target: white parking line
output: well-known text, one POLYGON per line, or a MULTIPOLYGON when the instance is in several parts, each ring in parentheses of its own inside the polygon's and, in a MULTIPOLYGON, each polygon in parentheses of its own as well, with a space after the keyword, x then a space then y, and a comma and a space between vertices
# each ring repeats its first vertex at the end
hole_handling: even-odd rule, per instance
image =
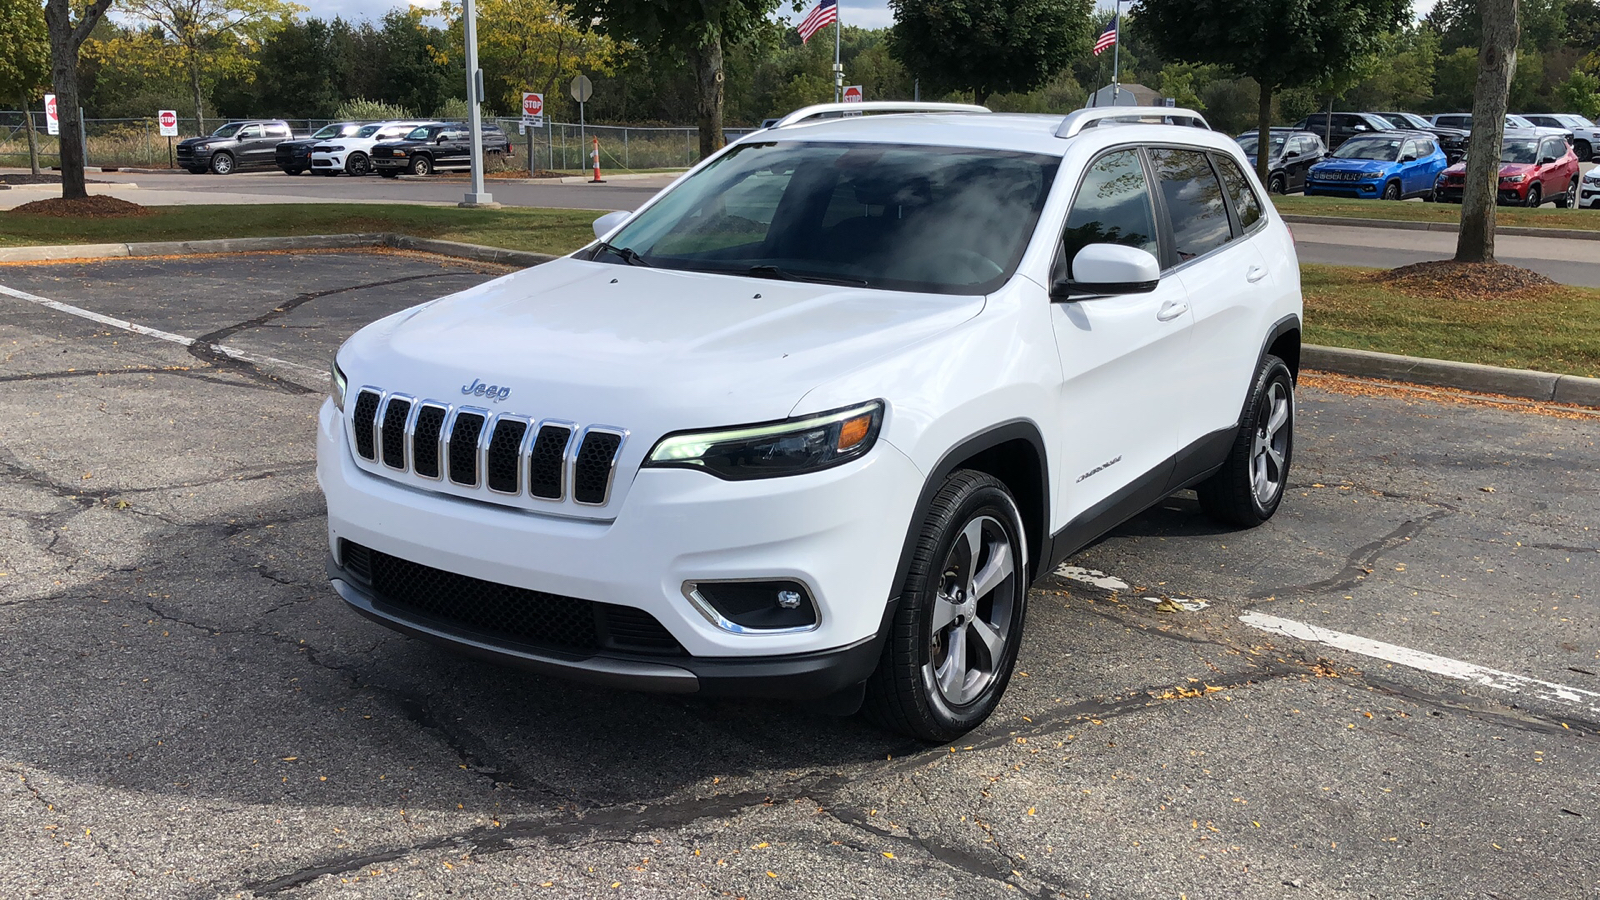
POLYGON ((1600 693, 1506 672, 1296 621, 1253 612, 1239 616, 1239 622, 1261 630, 1304 641, 1322 644, 1415 669, 1512 693, 1530 695, 1543 700, 1575 706, 1591 715, 1600 715, 1600 693))
MULTIPOLYGON (((0 294, 34 303, 48 308, 130 332, 189 347, 199 343, 196 339, 148 327, 35 295, 30 293, 0 285, 0 294)), ((235 348, 216 344, 208 344, 217 352, 232 359, 253 364, 260 363, 286 367, 323 376, 328 374, 321 369, 267 356, 249 354, 235 348)))

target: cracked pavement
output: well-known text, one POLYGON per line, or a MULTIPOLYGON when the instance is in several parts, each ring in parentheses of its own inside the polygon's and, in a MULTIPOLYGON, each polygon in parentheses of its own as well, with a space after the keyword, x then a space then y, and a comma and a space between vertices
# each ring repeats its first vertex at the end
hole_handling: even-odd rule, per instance
POLYGON ((1238 621, 1251 610, 1581 689, 1600 692, 1600 476, 1595 465, 1600 419, 1310 377, 1300 390, 1298 450, 1289 497, 1272 523, 1248 533, 1218 529, 1181 493, 1070 560, 1118 589, 1053 576, 1034 590, 1019 674, 994 719, 953 746, 932 748, 795 706, 620 693, 494 668, 394 634, 346 610, 324 581, 325 528, 311 461, 321 370, 338 342, 368 320, 499 275, 499 271, 415 254, 356 252, 0 266, 0 285, 195 339, 193 350, 11 298, 0 298, 0 836, 0 897, 319 898, 483 897, 1592 898, 1600 895, 1600 722, 1580 705, 1519 694, 1260 631, 1238 621), (290 366, 256 366, 207 349, 223 343, 290 366))

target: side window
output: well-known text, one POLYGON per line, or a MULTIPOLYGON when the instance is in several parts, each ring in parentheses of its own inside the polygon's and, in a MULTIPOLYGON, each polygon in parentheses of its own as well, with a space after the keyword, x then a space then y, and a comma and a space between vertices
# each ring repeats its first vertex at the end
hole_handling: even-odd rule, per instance
POLYGON ((1093 243, 1116 243, 1143 249, 1159 256, 1156 226, 1150 190, 1137 150, 1127 149, 1106 153, 1090 165, 1080 186, 1067 220, 1062 242, 1063 262, 1068 266, 1082 248, 1093 243))
POLYGON ((1435 151, 1435 144, 1430 140, 1419 140, 1417 143, 1417 154, 1419 159, 1431 156, 1435 151))
POLYGON ((1546 158, 1553 157, 1559 160, 1565 153, 1565 141, 1561 138, 1551 138, 1544 142, 1543 156, 1546 158))
POLYGON ((1402 158, 1409 156, 1415 159, 1420 159, 1424 154, 1420 152, 1419 142, 1414 140, 1408 140, 1403 145, 1400 154, 1402 158))
POLYGON ((1326 126, 1325 114, 1314 114, 1307 117, 1300 126, 1308 130, 1323 128, 1326 126))
POLYGON ((247 140, 260 138, 262 135, 262 128, 258 125, 248 125, 241 128, 237 135, 238 140, 247 140))
POLYGON ((276 138, 288 138, 291 136, 289 128, 285 125, 268 126, 267 133, 267 137, 276 138))
POLYGON ((1221 185, 1205 153, 1199 150, 1157 148, 1150 151, 1155 177, 1170 216, 1176 254, 1180 262, 1195 258, 1226 243, 1232 237, 1221 185))
POLYGON ((1235 211, 1244 232, 1249 233, 1263 217, 1262 205, 1246 177, 1232 157, 1220 154, 1212 157, 1220 173, 1225 187, 1234 204, 1235 211))

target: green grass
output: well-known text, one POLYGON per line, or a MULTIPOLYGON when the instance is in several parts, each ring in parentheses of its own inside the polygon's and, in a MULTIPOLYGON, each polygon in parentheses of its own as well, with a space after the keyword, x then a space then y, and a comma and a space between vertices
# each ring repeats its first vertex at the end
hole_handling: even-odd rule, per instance
POLYGON ((280 205, 207 205, 150 207, 151 215, 137 218, 74 219, 0 212, 0 246, 133 242, 373 232, 392 232, 543 253, 565 254, 593 240, 592 223, 601 213, 592 211, 516 208, 485 210, 394 204, 288 204, 280 205))
POLYGON ((1306 342, 1318 344, 1600 378, 1600 289, 1562 286, 1544 294, 1501 299, 1455 298, 1445 299, 1412 297, 1370 280, 1370 273, 1377 270, 1302 264, 1302 278, 1306 310, 1306 342))
MULTIPOLYGON (((1459 220, 1461 207, 1455 204, 1438 204, 1418 202, 1395 202, 1290 195, 1273 197, 1274 204, 1281 214, 1292 215, 1342 217, 1456 224, 1459 220)), ((1497 207, 1496 219, 1497 225, 1600 231, 1600 210, 1559 209, 1548 205, 1539 208, 1497 207)))

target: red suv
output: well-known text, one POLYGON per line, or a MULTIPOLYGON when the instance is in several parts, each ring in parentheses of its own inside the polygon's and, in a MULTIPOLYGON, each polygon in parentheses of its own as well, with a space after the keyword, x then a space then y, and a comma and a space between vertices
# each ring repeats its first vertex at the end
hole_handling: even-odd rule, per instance
MULTIPOLYGON (((1565 137, 1545 136, 1529 132, 1508 131, 1503 139, 1497 201, 1502 205, 1521 205, 1536 207, 1552 200, 1560 209, 1574 205, 1578 195, 1579 161, 1565 137)), ((1440 202, 1461 202, 1466 163, 1464 159, 1438 175, 1434 195, 1440 202)))

